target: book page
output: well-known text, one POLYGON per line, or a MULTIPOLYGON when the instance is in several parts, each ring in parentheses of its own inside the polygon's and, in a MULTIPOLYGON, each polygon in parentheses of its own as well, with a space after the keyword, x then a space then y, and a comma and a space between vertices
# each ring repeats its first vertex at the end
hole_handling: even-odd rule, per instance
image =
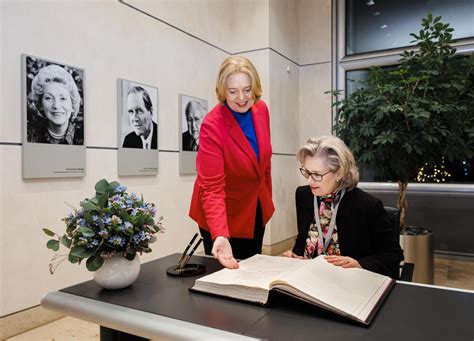
POLYGON ((250 287, 255 287, 268 290, 272 281, 279 278, 285 273, 291 270, 294 270, 302 266, 306 261, 284 257, 275 257, 258 254, 239 263, 239 269, 223 269, 207 276, 204 276, 196 281, 208 282, 223 285, 238 285, 250 287))
POLYGON ((305 262, 305 266, 292 271, 280 278, 299 291, 305 293, 305 298, 312 297, 314 301, 336 309, 354 316, 362 320, 367 318, 380 297, 382 296, 386 287, 391 283, 391 279, 385 276, 362 269, 356 268, 347 269, 329 264, 321 255, 310 262, 305 262))

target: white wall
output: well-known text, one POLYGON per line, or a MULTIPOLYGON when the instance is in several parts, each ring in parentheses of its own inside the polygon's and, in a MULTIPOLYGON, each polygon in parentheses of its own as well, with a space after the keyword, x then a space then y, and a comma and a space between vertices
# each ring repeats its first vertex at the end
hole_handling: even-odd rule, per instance
POLYGON ((270 105, 273 152, 273 169, 274 199, 276 211, 264 239, 264 245, 271 245, 296 236, 295 190, 298 185, 307 183, 299 174, 298 165, 295 156, 296 150, 304 141, 310 137, 331 133, 331 97, 323 93, 331 88, 331 0, 270 0, 270 27, 269 38, 271 50, 269 63, 270 69, 270 105))
POLYGON ((127 2, 176 27, 172 27, 115 0, 35 1, 2 0, 0 4, 0 32, 1 38, 0 71, 0 267, 0 317, 38 304, 43 294, 92 278, 85 269, 65 262, 52 277, 47 271, 52 252, 44 247, 47 239, 40 228, 48 227, 59 232, 65 231, 61 220, 70 210, 65 201, 75 205, 81 200, 92 195, 95 182, 101 178, 118 181, 128 186, 131 191, 143 194, 146 200, 158 204, 158 213, 164 216, 166 232, 158 236, 158 242, 152 245, 153 252, 141 260, 146 261, 182 250, 196 229, 196 224, 187 217, 194 176, 178 176, 178 94, 183 93, 207 99, 211 108, 216 102, 213 88, 218 67, 227 54, 242 52, 255 63, 260 72, 265 93, 263 98, 270 106, 273 149, 273 169, 274 199, 277 211, 266 233, 264 243, 270 245, 295 235, 294 190, 300 180, 294 155, 296 148, 306 137, 330 131, 330 101, 320 92, 330 88, 331 61, 321 51, 330 51, 330 39, 318 35, 330 33, 330 0, 299 0, 300 5, 310 10, 318 9, 314 16, 303 15, 299 6, 288 1, 248 0, 235 1, 215 0, 161 0, 157 1, 131 0, 127 2), (86 139, 87 149, 86 178, 24 180, 21 176, 21 70, 20 56, 22 52, 85 69, 86 139), (123 78, 159 87, 159 175, 155 177, 117 177, 117 150, 116 132, 117 117, 116 78, 123 78), (305 32, 303 21, 319 30, 305 32), (311 50, 317 45, 319 52, 307 51, 302 45, 311 50), (298 29, 288 28, 295 24, 300 25, 298 29), (286 18, 287 6, 292 14, 286 18), (308 38, 300 38, 304 31, 308 38), (317 63, 311 66, 300 65, 317 63))

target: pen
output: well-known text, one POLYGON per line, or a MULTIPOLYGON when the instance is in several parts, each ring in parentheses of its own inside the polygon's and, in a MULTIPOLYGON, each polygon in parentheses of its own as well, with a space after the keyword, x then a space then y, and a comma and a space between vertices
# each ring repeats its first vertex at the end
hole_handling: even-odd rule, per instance
POLYGON ((188 245, 187 246, 181 256, 178 262, 178 268, 182 267, 181 266, 181 264, 185 258, 188 251, 191 246, 197 237, 198 235, 198 233, 195 233, 195 234, 188 245))
POLYGON ((178 263, 178 269, 180 269, 184 268, 194 253, 197 249, 200 244, 203 240, 201 237, 193 248, 189 255, 187 256, 181 266, 180 267, 178 263))

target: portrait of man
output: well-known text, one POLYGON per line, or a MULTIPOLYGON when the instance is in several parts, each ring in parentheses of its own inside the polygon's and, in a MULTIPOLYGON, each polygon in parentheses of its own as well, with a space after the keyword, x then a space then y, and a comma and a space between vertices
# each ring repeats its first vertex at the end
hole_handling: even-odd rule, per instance
POLYGON ((191 99, 184 107, 184 117, 186 122, 187 130, 182 133, 182 151, 197 151, 199 147, 199 132, 202 121, 207 112, 207 105, 203 105, 202 101, 191 99))
POLYGON ((148 92, 144 87, 137 85, 131 85, 128 91, 126 102, 126 110, 128 115, 129 125, 132 130, 124 138, 122 147, 125 148, 152 149, 157 149, 158 131, 157 123, 153 121, 153 116, 154 110, 153 103, 148 92))

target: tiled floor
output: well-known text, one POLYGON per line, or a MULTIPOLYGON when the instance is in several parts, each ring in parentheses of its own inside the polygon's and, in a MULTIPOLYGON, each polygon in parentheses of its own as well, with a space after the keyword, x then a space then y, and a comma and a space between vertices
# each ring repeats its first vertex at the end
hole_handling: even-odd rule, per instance
POLYGON ((474 261, 464 261, 447 259, 439 258, 435 258, 435 285, 473 290, 474 290, 474 261))
POLYGON ((99 326, 95 324, 70 317, 66 317, 61 319, 23 333, 7 339, 6 341, 69 341, 75 340, 80 341, 96 341, 100 340, 99 333, 99 326))
MULTIPOLYGON (((87 341, 94 341, 99 340, 99 326, 95 324, 69 317, 66 317, 48 324, 10 338, 5 341, 68 341, 72 340, 87 341)), ((474 261, 465 261, 440 258, 435 258, 435 285, 465 289, 474 290, 474 261)))

